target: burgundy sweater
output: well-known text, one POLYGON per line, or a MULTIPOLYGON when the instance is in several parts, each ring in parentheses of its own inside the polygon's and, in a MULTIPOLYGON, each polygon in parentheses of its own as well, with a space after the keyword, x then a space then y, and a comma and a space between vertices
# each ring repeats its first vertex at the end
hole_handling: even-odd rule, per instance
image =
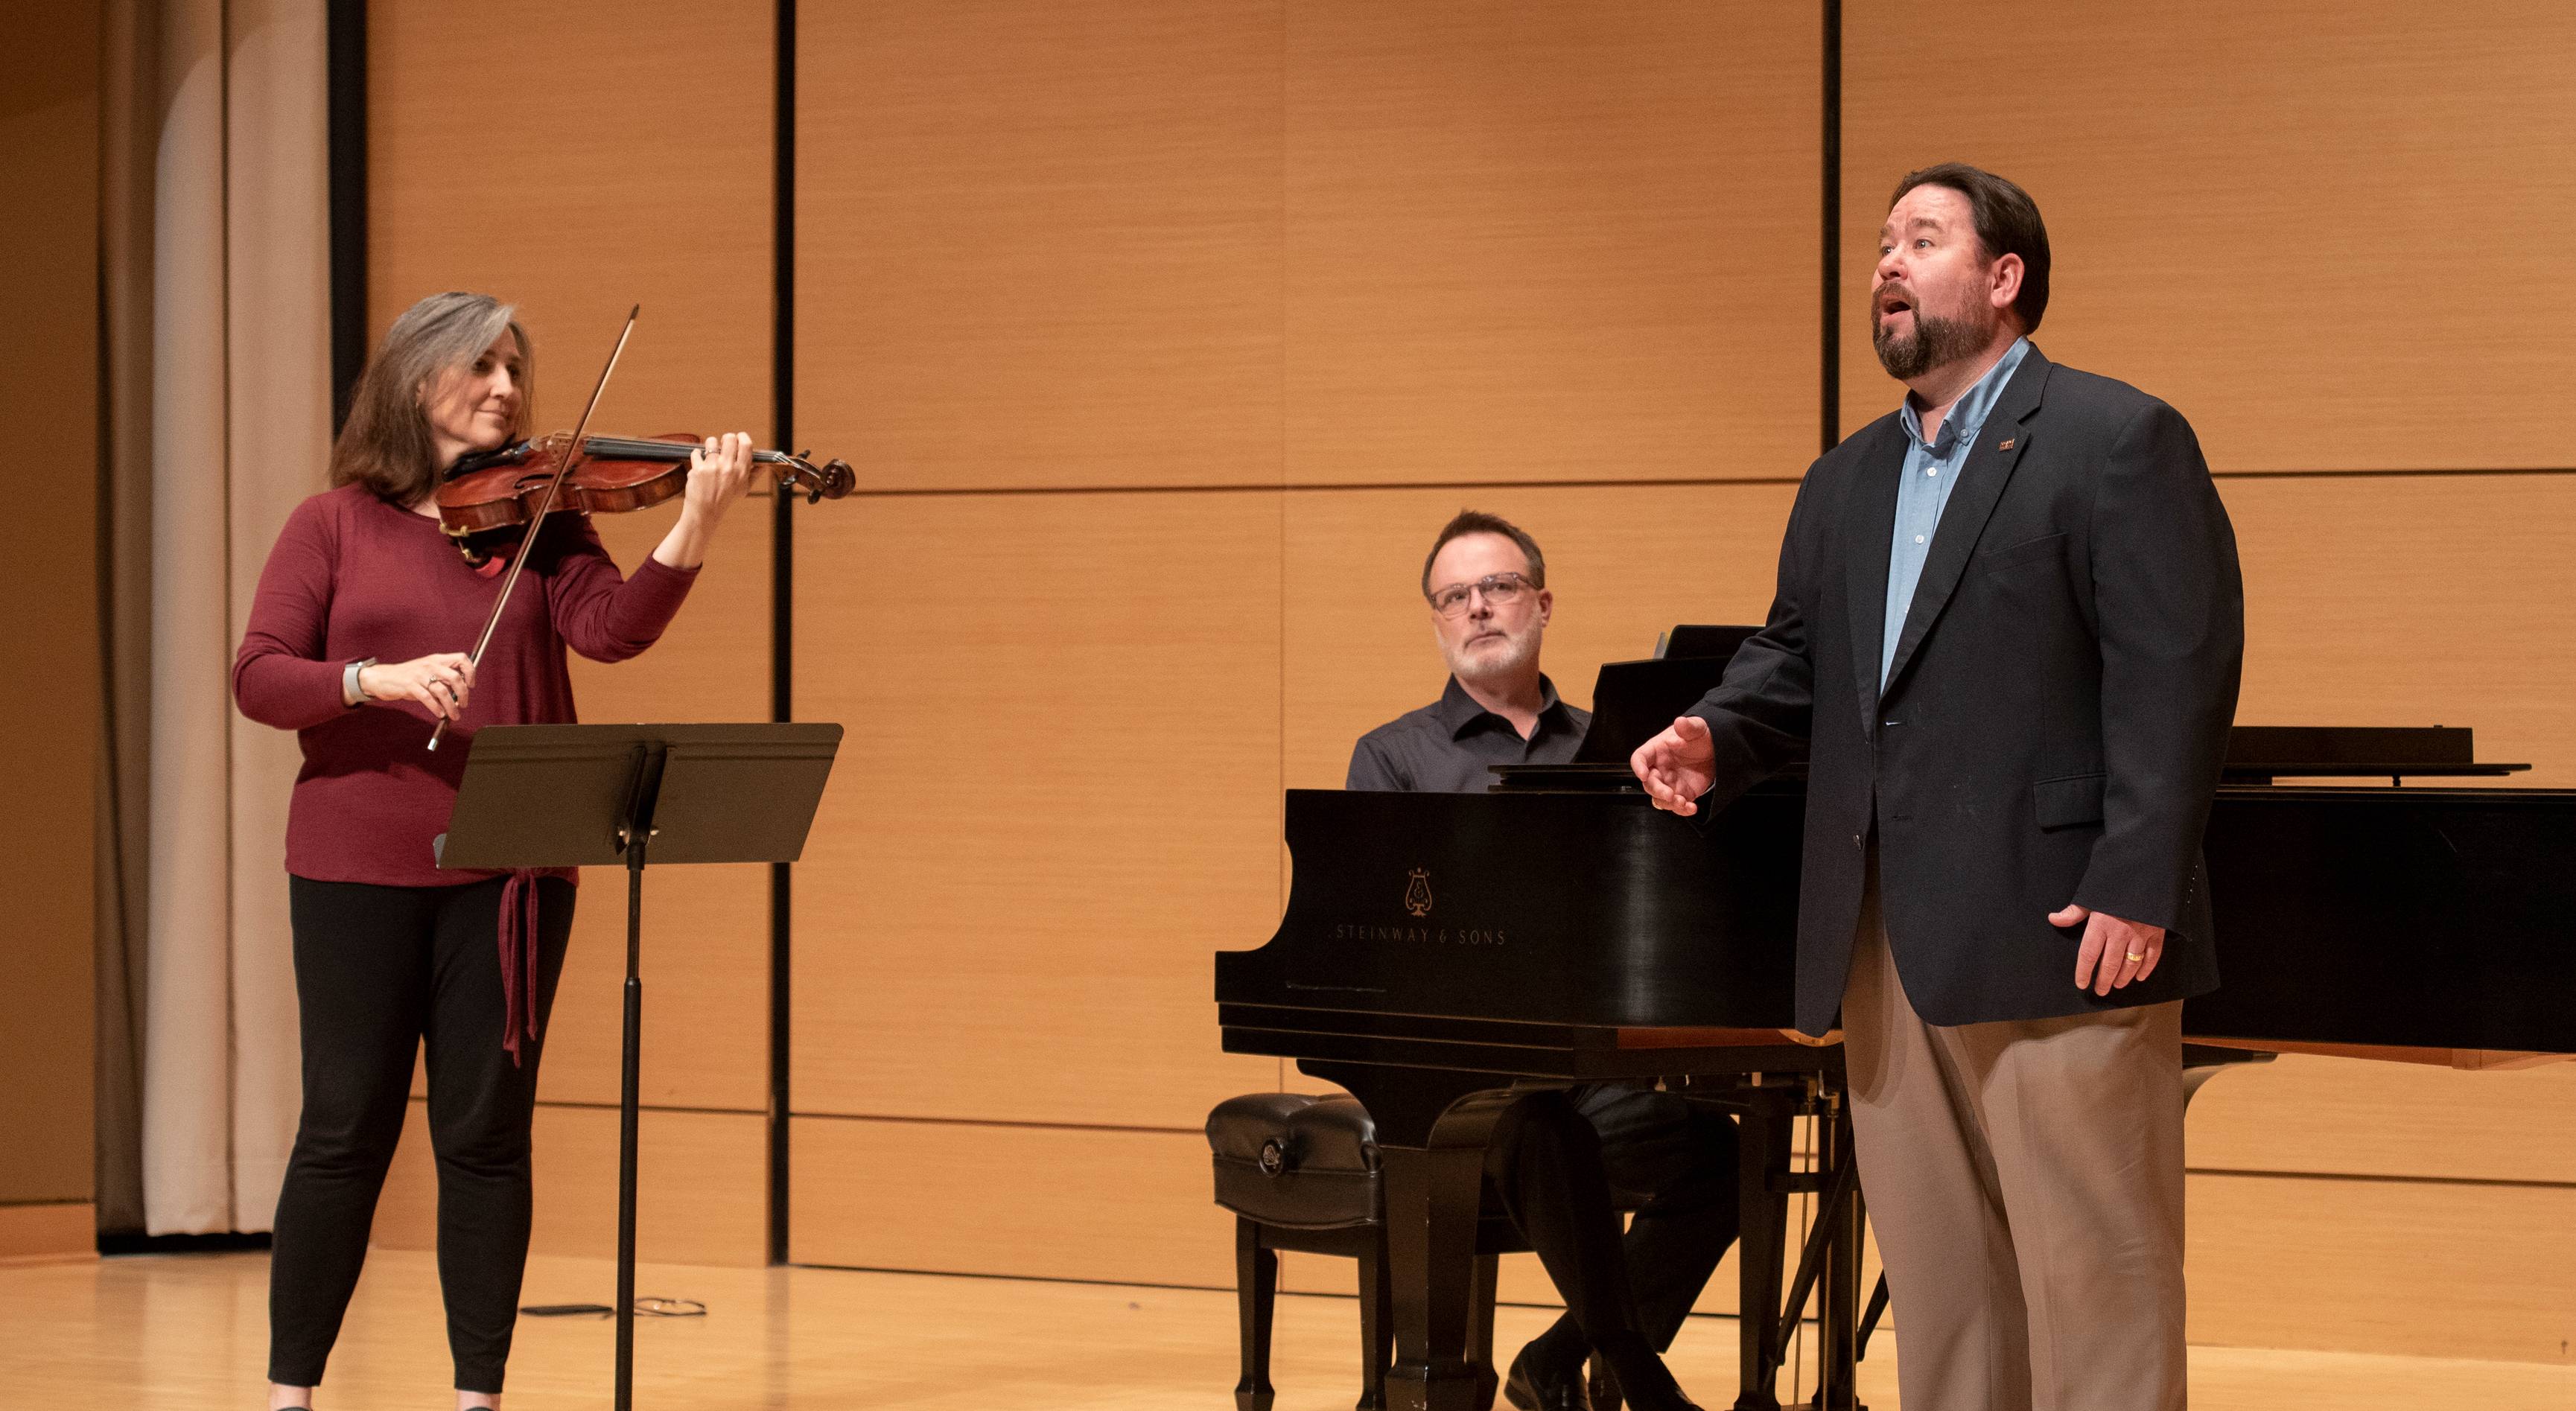
POLYGON ((550 517, 479 667, 467 711, 435 753, 426 750, 435 718, 415 701, 342 704, 342 678, 346 663, 371 656, 389 665, 438 652, 470 652, 505 575, 469 569, 435 522, 351 486, 310 497, 292 513, 264 567, 233 673, 233 690, 245 717, 298 733, 304 761, 291 797, 286 858, 288 872, 312 880, 415 886, 456 885, 497 874, 439 871, 430 840, 446 828, 474 735, 484 725, 573 722, 576 718, 565 649, 602 661, 621 661, 651 646, 677 612, 696 576, 648 559, 631 579, 623 578, 585 518, 565 512, 550 517))

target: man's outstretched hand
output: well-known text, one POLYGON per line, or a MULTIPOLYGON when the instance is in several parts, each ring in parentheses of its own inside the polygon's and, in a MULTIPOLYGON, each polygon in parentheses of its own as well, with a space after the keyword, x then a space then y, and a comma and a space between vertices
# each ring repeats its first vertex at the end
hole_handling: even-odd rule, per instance
POLYGON ((1714 750, 1707 722, 1695 716, 1684 716, 1633 752, 1630 765, 1656 807, 1687 817, 1699 811, 1696 800, 1714 784, 1714 750))
POLYGON ((2151 975, 2160 960, 2165 938, 2164 927, 2132 922, 2071 903, 2048 918, 2051 924, 2062 928, 2082 925, 2084 929, 2073 981, 2078 988, 2091 988, 2098 997, 2151 975))

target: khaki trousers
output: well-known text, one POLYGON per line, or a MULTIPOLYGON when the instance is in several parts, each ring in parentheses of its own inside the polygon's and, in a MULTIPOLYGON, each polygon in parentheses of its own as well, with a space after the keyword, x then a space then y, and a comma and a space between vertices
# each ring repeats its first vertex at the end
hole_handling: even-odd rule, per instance
POLYGON ((2179 1002, 2057 1019, 1937 1026, 1919 1020, 1907 1000, 1886 942, 1873 869, 1844 999, 1845 1044, 1856 1147, 1869 1214, 1889 1280, 1903 1411, 2179 1411, 2186 1406, 2183 1120, 2179 1002))

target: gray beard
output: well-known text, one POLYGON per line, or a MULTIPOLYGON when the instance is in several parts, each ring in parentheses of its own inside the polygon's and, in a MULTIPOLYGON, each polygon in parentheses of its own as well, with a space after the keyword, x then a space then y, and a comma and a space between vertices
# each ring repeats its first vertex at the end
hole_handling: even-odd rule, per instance
POLYGON ((1874 320, 1872 345, 1884 369, 1896 380, 1909 381, 1937 368, 1973 357, 1984 350, 1992 335, 1992 325, 1981 326, 1954 319, 1926 315, 1918 308, 1913 336, 1901 339, 1889 332, 1885 322, 1874 320))
POLYGON ((1478 683, 1510 677, 1526 667, 1538 654, 1542 632, 1533 630, 1518 638, 1507 638, 1508 650, 1497 656, 1489 656, 1470 664, 1463 654, 1450 651, 1444 641, 1443 652, 1452 673, 1463 683, 1478 683))

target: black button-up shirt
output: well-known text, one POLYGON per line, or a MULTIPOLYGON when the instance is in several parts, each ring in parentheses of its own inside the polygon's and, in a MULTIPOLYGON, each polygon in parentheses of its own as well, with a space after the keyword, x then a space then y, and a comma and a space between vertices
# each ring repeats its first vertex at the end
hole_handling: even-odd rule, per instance
POLYGON ((1438 702, 1406 714, 1365 734, 1357 743, 1348 772, 1347 790, 1442 792, 1484 792, 1493 781, 1490 764, 1570 763, 1589 724, 1590 713, 1561 702, 1551 681, 1541 675, 1542 704, 1533 733, 1524 741, 1510 721, 1481 707, 1452 676, 1438 702))

